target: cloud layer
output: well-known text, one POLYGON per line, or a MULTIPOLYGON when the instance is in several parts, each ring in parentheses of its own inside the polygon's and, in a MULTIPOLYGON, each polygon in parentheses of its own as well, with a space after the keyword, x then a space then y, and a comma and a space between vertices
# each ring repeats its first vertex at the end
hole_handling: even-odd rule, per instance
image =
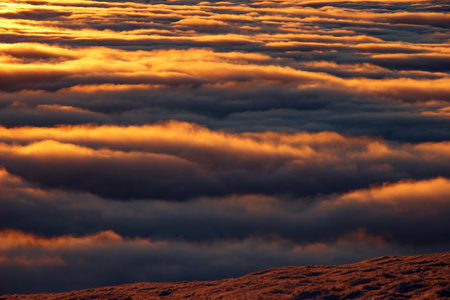
POLYGON ((250 194, 217 198, 201 197, 188 202, 146 201, 122 202, 99 198, 91 194, 38 189, 2 170, 1 185, 6 194, 1 196, 2 222, 6 227, 20 229, 0 231, 1 246, 0 251, 3 292, 11 292, 23 289, 23 282, 33 282, 37 286, 29 285, 30 290, 49 289, 54 291, 56 285, 61 289, 147 280, 165 281, 220 278, 245 273, 258 268, 297 264, 350 263, 367 256, 377 256, 385 253, 406 254, 422 251, 444 251, 450 245, 446 239, 449 229, 449 207, 447 192, 450 187, 450 180, 443 178, 418 181, 405 181, 357 190, 342 194, 310 198, 275 197, 250 194), (46 277, 35 281, 34 272, 46 273, 46 277), (69 274, 61 278, 60 273, 69 274), (64 232, 74 232, 70 236, 64 232))
POLYGON ((53 1, 9 1, 1 6, 0 16, 3 26, 0 36, 0 90, 7 92, 0 94, 0 126, 53 126, 57 124, 144 124, 173 119, 204 124, 211 128, 239 131, 334 131, 347 134, 383 136, 388 139, 413 142, 449 140, 449 90, 448 3, 427 1, 413 2, 360 1, 242 2, 145 2, 53 1))
POLYGON ((288 134, 268 132, 262 133, 231 133, 211 131, 203 127, 173 121, 150 126, 130 127, 104 126, 85 126, 46 128, 0 128, 0 162, 9 172, 48 188, 66 188, 95 194, 100 196, 125 200, 146 199, 186 200, 198 196, 224 196, 244 193, 273 195, 288 194, 296 197, 311 196, 321 193, 343 192, 377 183, 407 179, 420 179, 441 176, 450 176, 450 146, 448 142, 413 144, 401 144, 376 138, 343 136, 333 132, 288 134))
POLYGON ((13 0, 0 3, 0 294, 62 291, 138 281, 161 281, 219 279, 277 266, 348 263, 379 255, 448 251, 450 226, 450 90, 449 1, 314 1, 163 1, 13 0))

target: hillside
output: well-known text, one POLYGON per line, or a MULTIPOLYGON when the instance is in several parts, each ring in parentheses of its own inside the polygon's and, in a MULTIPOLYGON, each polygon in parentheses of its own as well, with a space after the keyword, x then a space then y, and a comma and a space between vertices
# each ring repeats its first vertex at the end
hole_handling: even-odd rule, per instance
POLYGON ((365 260, 355 264, 336 266, 310 266, 275 268, 252 273, 239 278, 232 278, 214 281, 201 281, 169 283, 136 283, 55 294, 15 295, 3 295, 0 299, 359 299, 450 299, 450 252, 445 253, 429 254, 414 256, 387 256, 365 260))

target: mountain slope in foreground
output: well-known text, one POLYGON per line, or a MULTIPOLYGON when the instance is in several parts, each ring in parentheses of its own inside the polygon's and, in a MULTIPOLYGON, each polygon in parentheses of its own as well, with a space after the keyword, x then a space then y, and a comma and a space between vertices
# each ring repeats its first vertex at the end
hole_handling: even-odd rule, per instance
POLYGON ((429 254, 414 256, 387 256, 366 260, 355 264, 336 266, 310 266, 275 268, 249 274, 239 278, 233 278, 215 281, 201 281, 169 283, 139 283, 54 294, 47 293, 30 295, 3 295, 0 299, 154 299, 330 299, 450 299, 450 252, 445 253, 429 254))

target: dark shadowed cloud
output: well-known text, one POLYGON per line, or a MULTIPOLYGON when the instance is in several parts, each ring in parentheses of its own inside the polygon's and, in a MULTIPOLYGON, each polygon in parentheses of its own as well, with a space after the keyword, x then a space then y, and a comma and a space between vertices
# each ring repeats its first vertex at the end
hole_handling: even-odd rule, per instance
POLYGON ((448 142, 419 144, 415 145, 389 142, 376 138, 348 137, 329 132, 315 134, 251 133, 232 134, 213 131, 186 123, 171 122, 152 126, 136 127, 85 127, 31 128, 1 129, 0 139, 6 141, 0 144, 0 163, 7 171, 49 188, 65 188, 88 192, 107 197, 126 200, 143 198, 185 200, 198 196, 221 196, 246 193, 253 193, 273 195, 280 194, 290 194, 294 196, 312 196, 319 193, 343 192, 377 183, 412 178, 420 179, 439 176, 450 176, 448 142))

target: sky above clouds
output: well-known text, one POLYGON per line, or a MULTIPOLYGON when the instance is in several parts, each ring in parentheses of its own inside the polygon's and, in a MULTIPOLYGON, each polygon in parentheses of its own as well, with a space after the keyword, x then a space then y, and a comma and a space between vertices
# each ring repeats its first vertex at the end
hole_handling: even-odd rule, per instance
POLYGON ((272 1, 157 1, 15 0, 0 2, 0 294, 61 291, 141 281, 207 280, 238 276, 261 269, 290 265, 341 264, 381 255, 405 255, 449 250, 450 217, 450 1, 340 1, 272 1))

